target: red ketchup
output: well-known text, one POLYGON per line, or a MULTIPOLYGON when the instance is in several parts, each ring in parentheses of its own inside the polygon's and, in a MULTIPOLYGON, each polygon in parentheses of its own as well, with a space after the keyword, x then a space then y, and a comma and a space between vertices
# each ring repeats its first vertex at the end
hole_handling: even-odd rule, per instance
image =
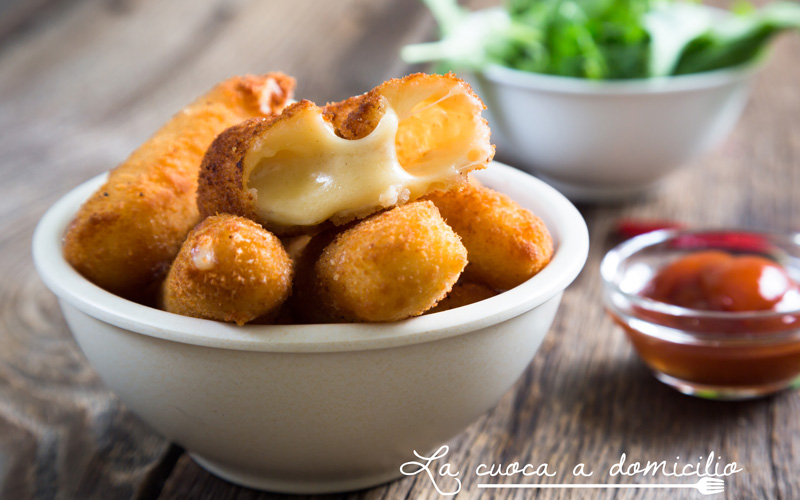
POLYGON ((783 267, 770 259, 755 255, 734 255, 725 251, 695 251, 661 268, 639 294, 645 298, 693 310, 669 311, 644 305, 633 308, 632 313, 637 319, 672 332, 684 332, 690 340, 652 334, 652 329, 638 330, 636 321, 629 324, 616 317, 643 360, 665 380, 671 380, 696 389, 733 390, 748 395, 766 394, 800 382, 800 338, 795 334, 800 324, 800 288, 783 267))
POLYGON ((754 255, 735 256, 721 251, 700 251, 688 255, 675 261, 661 269, 642 292, 643 296, 663 302, 687 308, 714 311, 740 312, 751 311, 788 311, 800 308, 800 289, 783 267, 766 258, 754 255))

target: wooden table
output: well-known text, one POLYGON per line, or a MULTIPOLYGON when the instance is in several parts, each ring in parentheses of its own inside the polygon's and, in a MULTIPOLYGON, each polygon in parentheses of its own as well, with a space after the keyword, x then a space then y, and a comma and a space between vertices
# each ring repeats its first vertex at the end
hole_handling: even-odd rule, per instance
MULTIPOLYGON (((34 225, 48 206, 75 185, 116 165, 175 111, 216 82, 234 74, 279 69, 298 77, 298 95, 323 103, 363 92, 383 80, 410 71, 395 55, 403 44, 432 37, 434 23, 417 2, 352 0, 331 2, 308 0, 206 2, 110 0, 34 0, 6 3, 0 12, 0 303, 0 490, 1 498, 274 498, 278 496, 232 485, 203 471, 185 452, 153 432, 105 389, 74 343, 54 298, 33 271, 29 246, 34 225)), ((601 307, 598 262, 610 245, 611 229, 620 217, 659 217, 705 226, 743 226, 785 230, 800 228, 800 40, 796 35, 779 42, 737 129, 719 149, 672 176, 657 196, 629 204, 581 207, 591 233, 592 247, 585 270, 566 293, 555 324, 528 370, 496 407, 451 442, 449 460, 466 473, 461 498, 576 498, 571 491, 478 491, 473 470, 478 463, 544 463, 566 475, 577 462, 587 463, 599 481, 624 451, 631 460, 656 460, 705 456, 711 451, 746 468, 728 481, 724 499, 800 499, 800 394, 789 393, 747 403, 714 403, 681 395, 653 380, 601 307)), ((438 498, 428 478, 415 475, 347 498, 438 498)), ((692 490, 584 490, 580 498, 698 498, 692 490)))

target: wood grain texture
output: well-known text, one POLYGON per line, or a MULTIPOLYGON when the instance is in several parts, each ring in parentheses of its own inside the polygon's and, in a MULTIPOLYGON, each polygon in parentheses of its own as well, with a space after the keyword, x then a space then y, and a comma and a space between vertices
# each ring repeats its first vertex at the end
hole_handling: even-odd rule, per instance
MULTIPOLYGON (((233 485, 204 472, 189 456, 154 433, 104 388, 71 339, 55 300, 34 273, 29 250, 33 226, 49 204, 80 182, 117 164, 174 112, 218 81, 237 73, 281 70, 298 77, 298 95, 323 103, 363 92, 387 78, 410 71, 394 56, 403 44, 432 37, 434 23, 417 2, 353 0, 322 2, 312 0, 274 1, 41 0, 9 7, 13 17, 0 22, 0 303, 0 498, 284 498, 233 485)), ((465 480, 460 498, 697 499, 695 491, 558 491, 478 491, 473 471, 479 463, 548 463, 564 482, 571 480, 571 466, 584 461, 600 483, 623 452, 632 460, 688 459, 715 453, 746 468, 727 483, 726 492, 717 499, 800 499, 800 393, 785 393, 769 399, 743 403, 716 403, 684 397, 654 381, 602 309, 598 262, 613 243, 611 232, 619 217, 674 219, 695 226, 739 226, 788 230, 800 230, 800 41, 797 36, 781 39, 756 84, 752 98, 738 127, 720 148, 670 177, 656 195, 623 205, 580 207, 590 228, 592 246, 586 268, 566 293, 554 326, 528 370, 496 407, 451 442, 448 460, 459 468, 465 480)), ((418 475, 365 491, 328 498, 379 499, 440 497, 425 478, 418 475)))

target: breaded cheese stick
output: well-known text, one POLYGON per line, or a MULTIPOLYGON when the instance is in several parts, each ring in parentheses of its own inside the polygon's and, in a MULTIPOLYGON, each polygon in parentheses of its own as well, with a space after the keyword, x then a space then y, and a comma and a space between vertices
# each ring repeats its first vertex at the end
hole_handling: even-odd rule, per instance
POLYGON ((386 82, 365 94, 322 108, 307 100, 293 104, 280 115, 266 120, 254 120, 226 130, 210 147, 203 161, 198 186, 198 206, 201 214, 230 213, 250 218, 279 235, 298 234, 312 231, 329 220, 338 225, 414 200, 435 189, 442 189, 465 182, 467 172, 485 167, 495 152, 489 140, 489 128, 480 114, 485 106, 466 83, 453 76, 415 74, 386 82))
POLYGON ((295 80, 279 72, 260 76, 235 77, 221 83, 177 114, 127 159, 110 173, 107 181, 81 208, 69 227, 64 239, 64 255, 73 267, 90 281, 111 292, 130 299, 140 298, 143 290, 162 278, 189 231, 199 220, 196 202, 197 176, 204 153, 216 136, 227 128, 249 118, 267 116, 281 111, 291 97, 295 80))
POLYGON ((467 253, 458 236, 444 221, 432 202, 417 201, 381 213, 363 221, 339 234, 333 242, 324 249, 315 266, 319 298, 325 310, 334 318, 346 321, 395 321, 419 315, 431 308, 448 293, 466 265, 467 253))
POLYGON ((290 294, 293 271, 292 261, 278 238, 250 220, 241 217, 224 214, 207 218, 191 231, 171 267, 163 286, 163 307, 167 311, 183 315, 243 324, 277 311, 280 306, 290 294))
POLYGON ((553 243, 550 233, 541 219, 506 196, 491 189, 469 183, 458 189, 431 193, 426 198, 434 203, 446 221, 461 238, 468 252, 469 264, 465 272, 466 277, 484 283, 495 290, 505 290, 515 287, 536 274, 549 263, 553 253, 553 243))

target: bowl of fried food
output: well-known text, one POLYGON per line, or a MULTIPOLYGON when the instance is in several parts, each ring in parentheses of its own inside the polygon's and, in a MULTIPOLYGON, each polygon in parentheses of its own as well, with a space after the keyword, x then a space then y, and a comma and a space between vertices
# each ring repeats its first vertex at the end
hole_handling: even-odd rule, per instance
POLYGON ((201 466, 230 481, 255 488, 294 493, 327 493, 364 488, 399 477, 401 464, 446 442, 498 402, 529 364, 553 320, 563 292, 582 269, 588 250, 588 233, 580 213, 556 190, 520 171, 491 161, 493 151, 480 100, 454 76, 414 75, 384 83, 366 94, 321 107, 307 101, 292 102, 293 79, 279 73, 228 79, 182 111, 116 169, 76 187, 53 206, 40 221, 33 240, 34 261, 44 282, 56 295, 70 329, 94 369, 127 406, 161 434, 185 448, 201 466))

